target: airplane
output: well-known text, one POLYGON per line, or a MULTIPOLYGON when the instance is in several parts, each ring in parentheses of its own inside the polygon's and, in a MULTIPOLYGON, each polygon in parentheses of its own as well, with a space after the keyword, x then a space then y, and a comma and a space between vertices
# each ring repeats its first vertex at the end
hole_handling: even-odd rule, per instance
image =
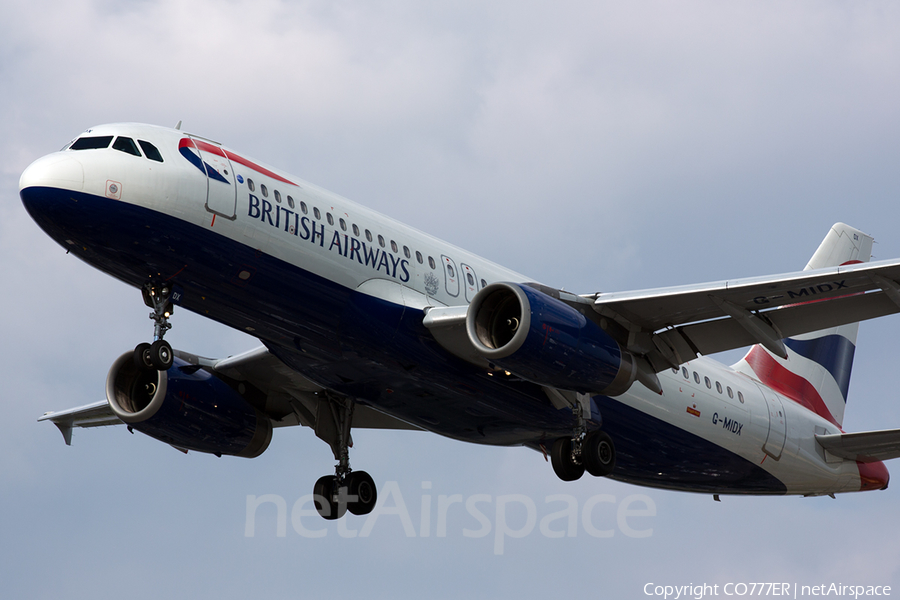
POLYGON ((870 262, 873 237, 847 225, 835 223, 802 272, 639 291, 577 294, 549 287, 210 140, 181 130, 180 122, 174 129, 128 122, 92 127, 55 152, 36 160, 20 175, 20 198, 33 220, 70 254, 141 291, 153 325, 152 342, 142 342, 116 359, 106 378, 106 400, 44 415, 71 445, 72 429, 121 424, 182 450, 253 458, 267 450, 275 428, 304 425, 330 446, 336 467, 313 485, 316 509, 326 520, 370 513, 378 501, 374 478, 349 466, 352 428, 423 430, 469 443, 527 447, 542 453, 562 481, 577 480, 585 473, 638 485, 697 493, 813 496, 887 488, 889 475, 883 461, 900 456, 900 429, 847 433, 842 428, 859 321, 900 312, 900 260, 870 262), (166 338, 176 306, 255 336, 263 345, 248 352, 215 360, 174 349, 166 338), (734 366, 723 365, 705 355, 747 346, 751 350, 734 366))

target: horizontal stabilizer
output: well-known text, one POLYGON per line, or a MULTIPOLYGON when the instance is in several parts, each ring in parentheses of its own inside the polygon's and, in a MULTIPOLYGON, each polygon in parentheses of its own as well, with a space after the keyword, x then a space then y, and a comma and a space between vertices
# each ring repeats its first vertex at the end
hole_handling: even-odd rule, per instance
POLYGON ((887 460, 900 457, 900 429, 821 435, 816 436, 817 442, 831 454, 846 459, 866 463, 887 460))
POLYGON ((49 420, 59 428, 67 445, 71 445, 72 427, 91 427, 115 425, 123 424, 121 420, 113 413, 107 401, 103 400, 95 403, 57 412, 48 412, 41 416, 38 421, 49 420))

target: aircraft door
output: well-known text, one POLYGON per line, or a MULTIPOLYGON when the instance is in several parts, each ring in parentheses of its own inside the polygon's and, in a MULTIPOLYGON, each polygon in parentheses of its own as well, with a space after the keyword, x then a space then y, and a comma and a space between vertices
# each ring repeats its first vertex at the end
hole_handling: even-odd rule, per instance
POLYGON ((460 274, 465 291, 465 297, 467 302, 471 302, 472 298, 478 290, 478 280, 475 271, 468 265, 461 263, 461 272, 460 274))
POLYGON ((215 145, 201 140, 192 139, 198 150, 208 176, 208 190, 206 206, 207 210, 229 219, 235 219, 237 193, 232 165, 222 149, 215 145))
POLYGON ((763 447, 764 452, 776 460, 780 459, 786 439, 786 412, 779 396, 769 389, 762 386, 758 386, 765 400, 768 419, 768 435, 763 447))
POLYGON ((445 284, 446 291, 450 296, 457 297, 459 294, 460 283, 459 278, 459 274, 456 267, 455 262, 446 255, 442 255, 441 257, 444 270, 445 284))

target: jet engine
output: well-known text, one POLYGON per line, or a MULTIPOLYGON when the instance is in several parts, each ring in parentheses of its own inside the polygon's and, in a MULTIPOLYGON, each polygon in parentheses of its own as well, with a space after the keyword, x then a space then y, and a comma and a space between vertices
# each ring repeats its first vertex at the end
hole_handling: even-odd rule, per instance
POLYGON ((466 329, 469 340, 478 353, 494 365, 540 385, 579 392, 618 395, 627 390, 634 381, 637 373, 633 356, 625 350, 598 325, 567 304, 528 286, 502 282, 490 284, 478 292, 471 302, 466 315, 466 329))
POLYGON ((271 441, 272 427, 270 420, 221 379, 198 367, 176 358, 172 367, 165 371, 138 368, 133 359, 133 352, 128 352, 117 359, 110 370, 106 383, 106 394, 111 409, 117 417, 134 429, 181 449, 223 455, 230 455, 253 458, 265 451, 271 441))

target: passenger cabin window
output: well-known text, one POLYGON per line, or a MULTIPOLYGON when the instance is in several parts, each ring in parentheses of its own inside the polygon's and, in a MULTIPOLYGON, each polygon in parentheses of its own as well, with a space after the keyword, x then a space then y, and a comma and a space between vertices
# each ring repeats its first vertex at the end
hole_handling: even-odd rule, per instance
POLYGON ((712 388, 711 381, 709 377, 705 377, 704 380, 705 380, 705 384, 708 389, 710 389, 712 388))
POLYGON ((399 249, 397 243, 393 240, 390 241, 391 248, 394 253, 398 253, 399 251, 399 249))
POLYGON ((693 377, 695 381, 695 383, 699 384, 701 380, 699 375, 695 370, 693 373, 693 377))
POLYGON ((94 137, 83 137, 76 140, 70 147, 71 150, 104 149, 108 148, 114 136, 96 136, 94 137))
POLYGON ((404 246, 403 248, 404 254, 407 259, 410 259, 411 257, 411 253, 409 248, 407 247, 409 246, 404 246))
POLYGON ((360 231, 359 227, 355 224, 353 224, 352 227, 353 234, 358 237, 360 236, 360 231))
POLYGON ((142 140, 137 140, 144 154, 148 159, 159 162, 164 162, 162 157, 158 149, 154 145, 149 142, 142 140))
POLYGON ((326 213, 327 220, 328 224, 332 226, 334 225, 334 221, 333 217, 331 213, 326 213))
POLYGON ((346 221, 342 218, 339 219, 340 226, 343 231, 347 231, 347 226, 346 221))
POLYGON ((424 261, 423 256, 420 251, 416 251, 416 258, 419 264, 423 264, 424 261))
POLYGON ((282 200, 280 192, 278 190, 274 190, 274 195, 276 202, 280 204, 282 200))
POLYGON ((429 265, 431 269, 436 269, 436 264, 434 259, 432 258, 434 257, 429 256, 428 259, 429 265))
POLYGON ((744 398, 742 392, 738 391, 738 398, 741 403, 744 403, 744 398))
POLYGON ((265 184, 261 184, 260 187, 261 192, 263 196, 264 197, 268 197, 268 190, 266 185, 265 184))
POLYGON ((252 179, 248 178, 247 181, 248 187, 251 192, 254 192, 255 190, 255 185, 252 179))
POLYGON ((485 279, 481 279, 480 283, 482 288, 486 286, 487 284, 485 279))
POLYGON ((379 244, 382 248, 385 247, 385 241, 383 236, 379 234, 378 236, 378 240, 379 244))
POLYGON ((292 196, 288 195, 287 198, 287 202, 290 208, 293 209, 295 208, 295 202, 292 196))
POLYGON ((734 396, 732 388, 729 385, 726 389, 729 398, 733 400, 734 396))
POLYGON ((365 234, 367 241, 371 242, 373 241, 373 237, 371 232, 369 231, 371 230, 366 229, 365 232, 365 234))
POLYGON ((717 381, 716 384, 716 388, 718 393, 721 394, 723 393, 723 389, 721 383, 717 381))
POLYGON ((686 367, 682 367, 682 374, 685 379, 689 379, 689 373, 686 367))
POLYGON ((303 201, 301 201, 300 206, 301 210, 303 214, 307 214, 308 213, 308 209, 306 203, 303 201))
POLYGON ((321 220, 321 215, 320 210, 316 207, 313 208, 314 215, 317 220, 321 220))

